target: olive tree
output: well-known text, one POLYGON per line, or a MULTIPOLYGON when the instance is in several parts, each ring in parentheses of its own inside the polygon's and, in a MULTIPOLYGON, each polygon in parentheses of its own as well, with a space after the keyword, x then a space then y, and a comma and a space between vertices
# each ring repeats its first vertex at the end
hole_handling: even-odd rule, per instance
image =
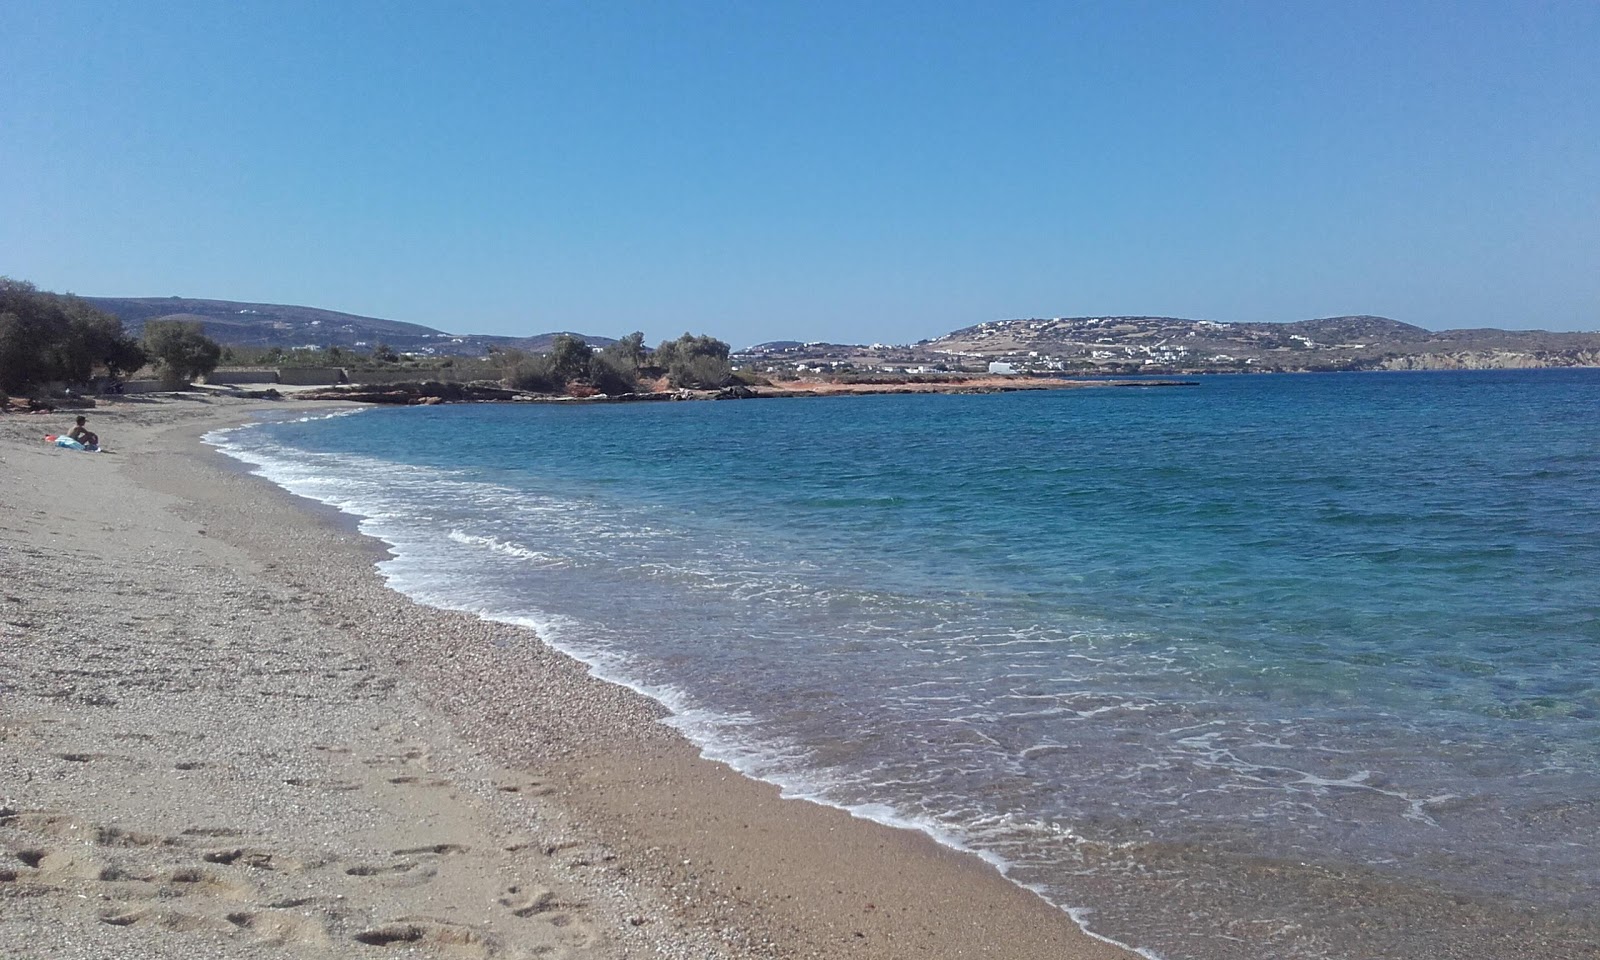
POLYGON ((144 348, 151 360, 157 364, 164 380, 171 384, 183 383, 211 372, 216 368, 221 356, 221 347, 204 334, 199 322, 172 320, 148 322, 144 332, 144 348))
POLYGON ((120 320, 94 308, 80 298, 40 291, 28 282, 0 277, 0 389, 18 394, 50 382, 85 383, 102 367, 113 374, 130 372, 144 364, 146 358, 136 342, 124 334, 120 320))
POLYGON ((696 337, 687 332, 676 340, 663 342, 656 350, 655 363, 667 369, 669 381, 673 386, 691 388, 712 389, 724 386, 732 376, 729 344, 706 335, 696 337))

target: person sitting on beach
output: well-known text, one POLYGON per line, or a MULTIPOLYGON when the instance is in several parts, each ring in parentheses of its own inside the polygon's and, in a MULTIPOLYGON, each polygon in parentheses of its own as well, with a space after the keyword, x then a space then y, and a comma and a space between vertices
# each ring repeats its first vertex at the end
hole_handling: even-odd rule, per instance
POLYGON ((76 419, 76 424, 68 433, 69 438, 78 442, 87 448, 94 448, 98 446, 98 435, 87 429, 85 416, 79 415, 76 419))

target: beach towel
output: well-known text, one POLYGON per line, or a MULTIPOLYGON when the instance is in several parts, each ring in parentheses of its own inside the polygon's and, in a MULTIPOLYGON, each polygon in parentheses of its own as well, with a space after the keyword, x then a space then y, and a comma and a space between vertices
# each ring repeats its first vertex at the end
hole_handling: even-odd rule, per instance
POLYGON ((98 446, 92 447, 86 446, 78 441, 66 436, 46 435, 44 439, 48 442, 52 442, 58 447, 88 452, 98 452, 98 446))

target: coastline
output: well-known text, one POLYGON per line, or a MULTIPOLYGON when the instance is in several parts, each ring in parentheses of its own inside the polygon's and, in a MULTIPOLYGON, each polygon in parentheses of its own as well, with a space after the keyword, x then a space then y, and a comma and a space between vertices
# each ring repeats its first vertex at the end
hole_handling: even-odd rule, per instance
POLYGON ((500 386, 479 386, 430 381, 300 388, 287 391, 295 399, 389 405, 429 405, 447 403, 607 404, 721 400, 788 399, 847 396, 913 394, 969 395, 1054 390, 1142 387, 1190 387, 1199 385, 1192 380, 1154 379, 1108 379, 1088 380, 1053 377, 984 375, 942 380, 895 380, 844 382, 802 379, 769 382, 756 386, 732 386, 719 389, 667 389, 664 379, 647 391, 622 394, 562 395, 532 394, 500 386))
POLYGON ((59 417, 0 418, 6 456, 0 474, 18 497, 1 535, 21 558, 7 603, 4 739, 0 948, 36 947, 41 932, 67 938, 51 956, 95 956, 83 939, 110 934, 148 956, 182 955, 204 942, 219 956, 247 956, 290 943, 313 955, 346 956, 363 943, 469 955, 1108 958, 1134 955, 1084 934, 1066 914, 1004 878, 987 863, 916 834, 794 799, 711 760, 663 724, 660 704, 601 679, 520 628, 418 605, 388 589, 372 566, 383 547, 264 480, 230 468, 198 436, 267 411, 328 410, 327 404, 213 399, 111 402, 93 412, 114 455, 87 457, 29 442, 59 417), (141 676, 151 665, 205 682, 120 697, 130 671, 141 676), (180 758, 173 727, 203 733, 216 763, 180 758), (244 826, 186 824, 233 803, 244 826), (240 672, 268 684, 240 703, 240 672), (62 593, 92 601, 68 619, 62 593), (354 806, 365 812, 358 829, 341 822, 354 806), (110 661, 88 675, 73 664, 110 661))

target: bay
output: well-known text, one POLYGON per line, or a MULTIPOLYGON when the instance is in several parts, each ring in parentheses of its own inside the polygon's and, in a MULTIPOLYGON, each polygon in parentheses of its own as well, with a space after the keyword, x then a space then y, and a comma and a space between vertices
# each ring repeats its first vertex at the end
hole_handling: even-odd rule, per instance
POLYGON ((1563 955, 1531 939, 1554 922, 1573 956, 1595 955, 1586 913, 1600 891, 1600 541, 1600 370, 1208 377, 1193 389, 1111 388, 972 396, 887 396, 638 405, 484 405, 374 410, 243 428, 213 440, 286 488, 354 514, 394 552, 381 568, 394 587, 422 601, 529 625, 606 676, 660 699, 705 753, 802 796, 917 829, 983 856, 1099 933, 1168 958, 1411 956, 1455 937, 1460 909, 1525 936, 1533 955, 1563 955))

